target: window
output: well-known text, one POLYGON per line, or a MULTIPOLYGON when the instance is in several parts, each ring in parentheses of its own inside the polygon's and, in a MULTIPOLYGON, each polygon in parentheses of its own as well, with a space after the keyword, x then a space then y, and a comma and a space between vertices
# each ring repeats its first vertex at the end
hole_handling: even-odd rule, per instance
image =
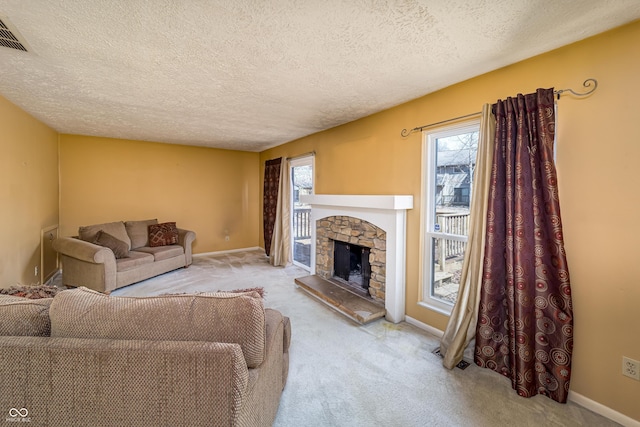
POLYGON ((479 120, 424 133, 423 152, 423 210, 424 216, 422 221, 423 237, 423 257, 422 280, 423 296, 422 301, 427 307, 449 315, 457 297, 463 260, 468 234, 470 204, 472 196, 471 192, 476 159, 479 130, 479 120))
POLYGON ((298 266, 310 271, 311 229, 310 215, 311 207, 300 202, 300 195, 306 195, 313 194, 313 156, 307 156, 305 157, 291 160, 290 163, 292 184, 291 187, 292 212, 291 219, 291 233, 293 253, 293 263, 298 266))
POLYGON ((458 188, 454 188, 454 196, 453 203, 456 205, 464 205, 469 206, 470 198, 470 188, 468 187, 456 187, 458 188))

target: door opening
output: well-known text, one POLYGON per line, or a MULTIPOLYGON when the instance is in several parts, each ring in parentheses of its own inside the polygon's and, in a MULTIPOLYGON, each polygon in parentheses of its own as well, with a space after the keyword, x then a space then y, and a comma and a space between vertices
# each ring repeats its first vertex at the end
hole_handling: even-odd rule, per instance
POLYGON ((313 194, 313 156, 308 156, 291 160, 290 163, 292 184, 291 187, 292 213, 291 217, 293 258, 293 264, 310 271, 311 247, 311 229, 312 225, 310 219, 311 206, 300 202, 300 195, 306 195, 313 194))

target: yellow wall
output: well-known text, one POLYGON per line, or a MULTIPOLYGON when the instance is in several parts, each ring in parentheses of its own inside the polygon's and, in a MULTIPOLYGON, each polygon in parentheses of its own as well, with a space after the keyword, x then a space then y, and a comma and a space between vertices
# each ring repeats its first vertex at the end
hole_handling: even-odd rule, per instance
POLYGON ((442 330, 446 327, 447 318, 420 305, 420 277, 421 133, 403 139, 400 130, 480 111, 483 104, 518 93, 529 93, 540 87, 573 88, 580 91, 582 82, 591 77, 598 79, 600 86, 594 94, 583 100, 566 95, 559 101, 557 162, 566 247, 572 280, 575 321, 575 347, 571 388, 575 392, 640 421, 640 382, 621 376, 621 357, 625 355, 640 361, 640 266, 637 239, 640 234, 640 200, 638 162, 640 158, 639 86, 636 78, 640 75, 640 21, 612 31, 450 87, 372 116, 265 151, 260 157, 262 177, 264 160, 316 150, 316 194, 413 194, 415 208, 408 213, 407 274, 407 315, 442 330))
POLYGON ((72 135, 60 135, 60 181, 61 191, 60 206, 61 236, 76 235, 79 226, 105 222, 157 218, 162 222, 176 220, 178 227, 194 230, 197 235, 193 248, 195 254, 258 246, 258 224, 259 220, 258 195, 258 154, 254 153, 158 143, 72 135), (225 241, 226 229, 230 239, 225 241))
POLYGON ((0 241, 0 288, 18 284, 30 285, 39 283, 39 275, 35 276, 35 267, 40 271, 40 243, 41 229, 58 223, 58 144, 57 133, 0 96, 0 219, 2 239, 0 241))

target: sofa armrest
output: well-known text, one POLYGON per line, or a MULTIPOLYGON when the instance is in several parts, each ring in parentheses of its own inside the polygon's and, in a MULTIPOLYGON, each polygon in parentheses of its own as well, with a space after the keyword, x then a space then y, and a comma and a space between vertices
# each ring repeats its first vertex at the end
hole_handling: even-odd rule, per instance
POLYGON ((188 266, 192 264, 192 244, 196 237, 195 232, 189 230, 183 229, 178 228, 178 244, 182 246, 184 250, 185 256, 185 266, 188 266))
POLYGON ((87 262, 96 263, 104 263, 110 260, 115 261, 115 256, 112 251, 108 248, 75 238, 69 237, 61 237, 54 240, 52 244, 54 250, 63 255, 87 262))
POLYGON ((170 425, 208 426, 213 425, 235 426, 244 401, 248 382, 248 372, 241 349, 237 344, 185 341, 153 341, 31 337, 1 337, 0 356, 0 408, 26 408, 33 425, 61 426, 78 425, 120 425, 137 426, 170 425))
POLYGON ((265 359, 261 365, 255 369, 250 369, 250 378, 246 401, 240 416, 240 425, 262 426, 272 425, 276 416, 280 399, 287 378, 288 366, 288 351, 284 353, 284 330, 288 327, 285 323, 286 318, 277 310, 268 308, 264 310, 265 316, 265 359), (255 375, 255 371, 260 372, 255 375))
POLYGON ((109 292, 116 288, 116 284, 117 266, 115 256, 111 249, 90 243, 76 238, 66 237, 61 237, 53 241, 53 248, 61 255, 61 259, 63 274, 63 284, 72 287, 86 286, 100 292, 109 292))

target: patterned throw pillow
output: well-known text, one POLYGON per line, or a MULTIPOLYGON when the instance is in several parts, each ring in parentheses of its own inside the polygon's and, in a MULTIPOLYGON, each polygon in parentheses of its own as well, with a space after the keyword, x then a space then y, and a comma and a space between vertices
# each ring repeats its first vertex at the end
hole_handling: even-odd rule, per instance
POLYGON ((167 223, 155 224, 149 225, 149 246, 152 247, 164 246, 178 244, 178 234, 177 227, 175 222, 165 222, 167 223))
POLYGON ((112 250, 114 254, 116 259, 125 258, 129 258, 129 251, 128 244, 118 239, 110 234, 100 230, 96 235, 96 237, 93 243, 101 246, 106 247, 112 250))
POLYGON ((127 245, 127 250, 129 250, 131 246, 131 240, 127 233, 125 225, 121 220, 116 222, 97 224, 79 227, 79 238, 82 240, 93 243, 97 237, 98 232, 101 230, 107 233, 121 241, 125 242, 127 245))

